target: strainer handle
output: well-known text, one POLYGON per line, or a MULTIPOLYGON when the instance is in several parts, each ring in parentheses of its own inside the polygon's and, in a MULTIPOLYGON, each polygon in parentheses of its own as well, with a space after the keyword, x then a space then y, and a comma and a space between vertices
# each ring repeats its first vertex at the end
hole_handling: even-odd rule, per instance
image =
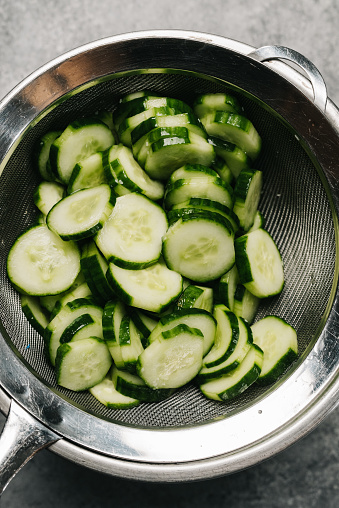
POLYGON ((9 414, 0 438, 0 496, 10 481, 15 475, 34 455, 38 451, 57 441, 60 437, 41 424, 24 410, 13 400, 12 400, 9 414))
POLYGON ((249 53, 248 56, 262 62, 273 60, 285 59, 298 66, 305 72, 311 83, 313 89, 314 99, 314 105, 318 107, 321 111, 325 112, 327 100, 327 91, 325 82, 321 74, 315 65, 300 53, 292 49, 282 46, 272 45, 274 46, 264 46, 249 53))

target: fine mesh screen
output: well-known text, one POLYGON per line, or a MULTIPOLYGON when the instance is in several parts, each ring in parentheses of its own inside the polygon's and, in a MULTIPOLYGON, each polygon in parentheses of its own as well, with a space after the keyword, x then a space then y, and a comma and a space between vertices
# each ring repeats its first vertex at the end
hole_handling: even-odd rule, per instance
MULTIPOLYGON (((38 376, 62 395, 87 410, 114 420, 138 426, 178 426, 198 423, 229 414, 255 399, 264 389, 253 386, 240 397, 229 403, 219 403, 205 399, 193 384, 182 388, 169 399, 157 404, 143 404, 128 410, 109 410, 99 403, 88 393, 73 393, 56 385, 53 369, 49 365, 43 353, 43 340, 30 326, 21 312, 18 294, 11 288, 6 273, 6 259, 10 247, 19 233, 32 223, 37 213, 32 200, 33 189, 39 181, 39 177, 33 165, 32 153, 34 144, 42 134, 50 129, 63 129, 72 119, 105 109, 113 109, 119 97, 127 93, 146 88, 168 96, 180 98, 190 104, 198 93, 225 91, 225 87, 219 83, 185 74, 156 73, 117 78, 94 86, 71 97, 55 108, 30 130, 14 152, 0 178, 0 264, 0 319, 14 348, 21 354, 27 364, 38 376)), ((254 166, 264 172, 264 189, 259 207, 266 219, 266 228, 276 241, 284 260, 286 283, 282 294, 261 304, 257 318, 269 314, 276 314, 284 318, 297 329, 300 354, 306 351, 316 332, 328 303, 333 279, 335 258, 335 243, 333 223, 328 198, 316 169, 294 135, 275 117, 248 97, 239 96, 247 115, 253 122, 263 139, 263 150, 254 166)))

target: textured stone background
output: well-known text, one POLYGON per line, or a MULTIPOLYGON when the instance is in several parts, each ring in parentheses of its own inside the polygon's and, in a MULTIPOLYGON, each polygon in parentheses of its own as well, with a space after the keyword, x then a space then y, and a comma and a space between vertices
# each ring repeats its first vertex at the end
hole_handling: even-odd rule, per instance
MULTIPOLYGON (((210 0, 150 0, 144 1, 82 0, 0 0, 0 97, 4 96, 21 80, 41 65, 64 52, 92 40, 130 31, 152 29, 181 29, 207 32, 238 40, 256 47, 271 44, 280 44, 293 48, 306 56, 319 68, 325 79, 331 99, 339 105, 339 53, 338 40, 339 4, 334 0, 298 0, 291 9, 292 2, 273 0, 248 1, 210 0)), ((311 434, 270 460, 245 471, 221 478, 189 484, 162 485, 146 484, 116 479, 93 472, 65 460, 47 451, 41 452, 26 465, 10 484, 1 501, 2 508, 54 508, 163 507, 171 506, 181 508, 207 506, 211 508, 287 508, 334 508, 339 506, 339 413, 337 408, 311 434)), ((1 415, 0 424, 5 420, 1 415)))

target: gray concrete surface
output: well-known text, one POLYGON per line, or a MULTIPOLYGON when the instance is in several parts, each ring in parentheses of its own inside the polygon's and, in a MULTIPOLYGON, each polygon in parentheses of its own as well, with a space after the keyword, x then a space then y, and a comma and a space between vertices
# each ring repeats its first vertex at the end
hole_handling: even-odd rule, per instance
MULTIPOLYGON (((87 42, 114 34, 147 29, 180 29, 202 31, 224 36, 258 47, 269 44, 281 44, 292 48, 304 54, 317 66, 324 76, 331 99, 339 105, 339 51, 338 40, 339 4, 334 0, 301 0, 297 2, 232 0, 146 0, 123 1, 111 0, 0 0, 0 98, 10 91, 16 84, 42 64, 64 52, 87 42)), ((336 508, 339 504, 339 410, 335 409, 311 434, 273 458, 248 470, 222 478, 189 484, 154 485, 117 479, 93 472, 46 451, 41 452, 32 459, 9 485, 1 500, 1 508, 56 508, 161 507, 258 508, 336 508)))

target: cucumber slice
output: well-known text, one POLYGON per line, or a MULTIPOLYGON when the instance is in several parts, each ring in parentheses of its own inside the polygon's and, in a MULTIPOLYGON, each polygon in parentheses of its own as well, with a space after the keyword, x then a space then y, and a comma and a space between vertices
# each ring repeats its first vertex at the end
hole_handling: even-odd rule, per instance
POLYGON ((43 180, 49 181, 53 181, 56 179, 56 175, 53 174, 50 164, 49 157, 50 152, 50 148, 53 142, 61 135, 62 131, 50 131, 42 136, 35 148, 35 163, 38 170, 43 180))
MULTIPOLYGON (((54 367, 57 350, 61 343, 60 340, 64 332, 65 333, 64 340, 68 339, 71 340, 71 334, 79 329, 79 321, 74 323, 75 320, 81 316, 88 314, 95 320, 95 318, 102 320, 103 311, 101 307, 97 306, 94 302, 89 299, 84 299, 80 298, 69 302, 64 306, 50 322, 44 331, 44 339, 47 356, 54 367), (65 332, 65 330, 70 326, 69 330, 65 332)), ((85 317, 86 324, 88 324, 88 319, 85 317)))
POLYGON ((205 178, 201 177, 201 178, 182 179, 178 180, 172 184, 168 184, 165 189, 164 204, 166 209, 168 209, 177 204, 182 203, 192 198, 208 199, 219 203, 229 208, 233 208, 233 190, 231 186, 217 177, 213 180, 208 174, 205 178))
POLYGON ((107 302, 103 310, 102 322, 103 336, 116 366, 123 369, 125 366, 119 342, 120 327, 123 319, 126 315, 126 309, 124 304, 118 300, 112 300, 107 302))
POLYGON ((181 325, 184 324, 191 328, 197 328, 202 332, 204 339, 203 355, 205 356, 211 348, 215 338, 216 328, 216 322, 212 314, 202 309, 193 308, 176 309, 168 315, 162 317, 154 328, 149 336, 149 341, 150 343, 161 338, 162 333, 181 325))
POLYGON ((229 357, 233 352, 238 342, 239 336, 239 326, 237 317, 223 305, 215 305, 213 315, 217 324, 214 343, 210 351, 204 358, 203 365, 208 368, 219 365, 229 358, 229 357))
MULTIPOLYGON (((184 137, 166 137, 150 144, 144 165, 144 169, 153 179, 166 180, 175 169, 177 169, 187 163, 192 164, 200 164, 209 166, 215 158, 214 148, 202 137, 192 132, 189 132, 187 128, 179 127, 187 132, 184 137)), ((138 158, 139 162, 142 163, 138 158)))
POLYGON ((105 342, 99 338, 91 337, 74 342, 62 344, 58 349, 56 359, 55 366, 57 381, 59 385, 74 391, 81 391, 86 390, 97 384, 103 380, 111 367, 112 360, 105 342))
POLYGON ((87 188, 94 187, 107 183, 103 165, 103 160, 104 152, 97 152, 76 164, 73 169, 70 177, 67 189, 68 194, 71 194, 76 191, 87 188))
POLYGON ((224 213, 211 207, 205 207, 207 206, 201 208, 197 206, 195 207, 190 207, 186 207, 172 208, 167 214, 169 225, 171 225, 180 219, 187 217, 191 215, 195 215, 206 212, 206 211, 212 215, 215 214, 219 215, 227 220, 230 224, 232 228, 234 233, 239 230, 239 223, 237 217, 229 208, 225 206, 224 208, 229 210, 229 213, 224 213))
POLYGON ((216 93, 212 94, 202 94, 198 96, 194 102, 193 107, 195 114, 200 118, 204 116, 205 114, 214 112, 215 111, 227 111, 235 113, 241 113, 242 109, 237 99, 229 94, 221 93, 216 93))
POLYGON ((252 294, 260 298, 264 298, 276 295, 282 291, 284 284, 284 278, 283 263, 278 249, 274 241, 268 232, 260 228, 236 239, 234 243, 236 255, 236 265, 238 270, 240 281, 252 294))
POLYGON ((179 139, 186 139, 187 144, 189 142, 188 137, 189 130, 185 127, 164 127, 160 128, 156 128, 151 131, 143 137, 138 140, 133 146, 133 153, 136 158, 141 166, 145 168, 145 163, 148 155, 152 149, 152 143, 156 146, 163 141, 168 138, 179 139))
POLYGON ((207 132, 211 136, 215 136, 234 144, 240 148, 253 160, 257 158, 261 149, 261 138, 251 121, 247 118, 241 115, 224 111, 216 111, 212 113, 208 113, 201 118, 201 120, 207 132))
POLYGON ((142 138, 145 140, 148 133, 157 128, 166 128, 185 127, 189 130, 207 139, 207 135, 200 121, 195 116, 190 113, 181 113, 177 114, 168 114, 160 116, 160 115, 151 117, 145 120, 132 130, 131 139, 133 146, 142 138))
POLYGON ((78 240, 90 237, 100 230, 112 211, 115 201, 115 195, 107 184, 103 184, 96 187, 81 190, 64 198, 55 205, 50 211, 47 216, 47 226, 64 240, 78 240))
MULTIPOLYGON (((214 365, 210 366, 203 365, 203 366, 198 375, 197 379, 199 383, 204 383, 213 379, 217 379, 221 376, 232 373, 242 362, 247 354, 253 342, 253 338, 251 330, 248 324, 243 319, 238 317, 239 336, 234 348, 230 355, 223 361, 214 365)), ((218 352, 216 351, 210 359, 213 362, 218 361, 218 352)), ((234 336, 234 341, 236 340, 236 336, 234 336)), ((233 348, 234 343, 230 346, 233 348)))
POLYGON ((265 225, 265 219, 262 213, 258 210, 257 210, 255 214, 253 224, 247 232, 249 232, 248 233, 260 228, 264 229, 265 225))
POLYGON ((179 168, 172 173, 168 181, 168 185, 172 184, 179 180, 185 179, 189 180, 190 178, 195 180, 201 178, 204 182, 209 180, 208 177, 211 176, 210 180, 213 181, 218 177, 218 173, 209 167, 198 164, 186 164, 180 168, 179 168))
POLYGON ((55 303, 50 315, 51 320, 59 311, 63 307, 69 302, 80 298, 84 299, 85 298, 92 298, 92 293, 86 282, 85 282, 77 286, 73 285, 70 289, 61 295, 59 295, 60 297, 55 303))
POLYGON ((101 403, 108 408, 113 409, 125 409, 133 407, 139 404, 141 402, 136 399, 129 397, 123 395, 117 391, 113 382, 111 376, 107 376, 104 380, 89 389, 90 393, 101 403))
MULTIPOLYGON (((89 314, 85 313, 77 317, 68 325, 64 329, 61 335, 59 340, 61 345, 63 343, 70 342, 73 338, 73 336, 89 325, 94 323, 94 318, 89 314)), ((91 335, 87 335, 88 338, 91 335)))
POLYGON ((42 181, 35 189, 33 195, 33 199, 34 203, 40 211, 46 217, 51 208, 63 198, 65 193, 65 189, 64 186, 56 182, 46 181, 42 181))
POLYGON ((228 220, 216 213, 210 213, 206 211, 197 212, 184 216, 172 225, 168 229, 166 234, 163 239, 163 256, 169 268, 179 273, 183 276, 195 282, 204 282, 214 280, 219 277, 232 267, 235 261, 234 240, 234 232, 232 227, 228 220))
POLYGON ((108 260, 123 268, 137 269, 146 267, 155 263, 160 257, 162 246, 162 238, 167 229, 167 220, 166 215, 161 207, 146 197, 138 193, 131 193, 124 196, 118 197, 112 213, 102 229, 95 237, 95 241, 100 250, 108 260))
POLYGON ((183 292, 180 296, 176 304, 179 309, 192 308, 196 308, 205 310, 212 313, 213 307, 213 289, 208 287, 198 286, 190 284, 183 292))
POLYGON ((52 170, 64 184, 68 184, 70 178, 74 167, 78 162, 85 159, 94 153, 105 150, 114 144, 114 137, 109 127, 98 119, 94 118, 88 118, 73 121, 52 144, 50 150, 50 159, 52 170))
POLYGON ((216 171, 222 180, 229 184, 232 184, 234 180, 234 176, 233 173, 222 157, 219 156, 218 155, 212 165, 212 169, 216 171))
POLYGON ((258 170, 242 170, 237 179, 234 190, 234 206, 233 211, 238 216, 240 224, 244 231, 248 231, 253 224, 261 194, 262 186, 262 172, 258 170))
POLYGON ((186 201, 173 205, 167 215, 170 223, 172 222, 172 215, 174 220, 175 214, 171 212, 175 212, 181 209, 195 210, 204 210, 216 213, 218 213, 227 219, 228 219, 232 226, 235 233, 240 229, 240 225, 239 220, 237 216, 232 209, 225 205, 219 202, 210 199, 204 198, 200 198, 192 197, 186 201))
POLYGON ((232 311, 234 310, 234 299, 236 288, 239 282, 239 278, 238 271, 235 264, 231 269, 222 276, 217 287, 216 296, 217 294, 217 300, 220 304, 224 304, 226 307, 232 311))
POLYGON ((248 169, 252 166, 252 162, 249 156, 240 148, 234 144, 220 138, 213 136, 209 136, 208 141, 214 148, 217 157, 221 157, 225 162, 231 171, 235 179, 237 178, 242 169, 248 169))
POLYGON ((158 321, 152 318, 146 314, 138 310, 139 309, 130 308, 129 313, 136 327, 142 335, 142 343, 145 348, 148 344, 148 338, 155 327, 157 325, 158 321))
POLYGON ((179 295, 182 291, 182 278, 180 274, 167 268, 166 264, 161 260, 156 263, 146 268, 137 270, 128 269, 123 269, 112 263, 109 264, 109 268, 107 274, 108 280, 118 297, 126 304, 145 310, 157 313, 164 312, 179 295))
POLYGON ((108 159, 109 165, 106 170, 106 175, 109 171, 109 178, 110 184, 114 186, 118 184, 122 185, 132 192, 138 192, 146 196, 155 201, 160 200, 164 194, 164 187, 163 183, 151 179, 134 158, 131 150, 122 144, 121 143, 111 156, 109 154, 108 159))
POLYGON ((298 343, 296 330, 284 320, 275 316, 267 316, 252 325, 253 341, 264 351, 264 359, 261 372, 257 382, 263 385, 269 384, 275 382, 298 357, 298 343))
POLYGON ((7 271, 9 279, 15 288, 21 293, 25 293, 38 296, 59 294, 67 290, 74 282, 80 270, 80 254, 77 245, 72 242, 65 242, 45 225, 41 224, 33 227, 27 230, 17 238, 10 250, 7 260, 7 271))
POLYGON ((112 375, 112 380, 118 392, 128 397, 131 397, 144 402, 158 402, 167 398, 173 393, 173 389, 167 389, 163 388, 159 389, 154 389, 146 385, 146 384, 139 376, 126 371, 121 370, 113 366, 112 375))
POLYGON ((164 116, 170 116, 176 113, 171 107, 163 107, 147 109, 135 115, 131 115, 124 120, 119 127, 120 139, 125 146, 132 147, 137 143, 140 138, 147 135, 152 126, 157 127, 157 118, 164 116), (150 127, 147 132, 145 130, 146 124, 150 127), (144 126, 139 130, 140 125, 144 126), (150 122, 148 123, 149 118, 150 122))
POLYGON ((141 339, 141 335, 137 329, 133 321, 129 315, 125 315, 120 324, 119 337, 119 344, 120 346, 122 359, 124 363, 124 369, 129 371, 136 374, 136 367, 138 359, 140 355, 144 350, 141 339))
POLYGON ((232 372, 219 378, 209 381, 200 385, 200 389, 207 398, 220 401, 226 401, 240 395, 242 393, 257 380, 260 373, 263 362, 263 353, 261 349, 254 344, 252 344, 246 356, 239 366, 232 372))
POLYGON ((241 284, 237 284, 236 289, 234 295, 234 299, 233 312, 238 316, 243 318, 250 324, 252 323, 257 312, 260 303, 260 299, 254 295, 246 288, 241 284))
POLYGON ((108 268, 108 264, 106 260, 99 251, 94 241, 90 240, 85 243, 82 247, 81 262, 81 268, 90 289, 95 298, 98 302, 103 303, 113 298, 114 294, 107 281, 106 274, 108 268))
POLYGON ((180 100, 166 97, 159 97, 152 95, 148 95, 150 96, 141 97, 125 102, 120 103, 114 113, 114 119, 115 125, 118 131, 120 125, 125 119, 129 117, 153 108, 169 107, 182 112, 192 112, 192 110, 187 104, 180 100))
MULTIPOLYGON (((102 320, 97 317, 85 314, 79 318, 78 327, 76 327, 74 322, 74 328, 69 336, 69 340, 63 340, 66 338, 63 333, 60 339, 60 343, 68 342, 72 341, 73 342, 86 338, 94 336, 103 339, 102 320), (87 317, 90 316, 90 319, 87 317)), ((68 329, 71 330, 71 327, 68 329)))
POLYGON ((163 389, 178 388, 186 384, 192 380, 200 370, 202 365, 203 347, 203 335, 201 331, 195 328, 191 328, 183 324, 162 333, 162 340, 158 339, 154 341, 143 351, 139 357, 137 370, 139 375, 145 382, 149 386, 155 389, 163 389))
POLYGON ((45 329, 48 325, 49 321, 49 317, 41 306, 38 298, 33 296, 27 295, 20 295, 20 301, 22 310, 25 316, 30 323, 33 328, 41 335, 43 335, 45 329))

